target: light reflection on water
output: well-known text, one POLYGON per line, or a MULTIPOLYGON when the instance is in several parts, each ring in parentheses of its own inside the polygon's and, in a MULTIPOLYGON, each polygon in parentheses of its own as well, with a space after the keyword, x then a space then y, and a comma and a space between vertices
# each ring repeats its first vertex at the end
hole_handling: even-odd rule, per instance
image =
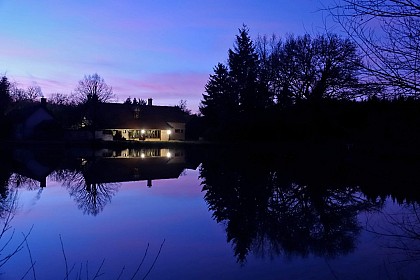
MULTIPOLYGON (((124 279, 130 279, 147 253, 136 279, 142 279, 153 265, 148 279, 297 279, 391 279, 401 277, 416 279, 419 275, 416 269, 419 262, 419 242, 412 233, 419 233, 419 220, 416 214, 418 203, 397 204, 390 199, 375 201, 367 198, 356 188, 330 188, 315 191, 311 185, 291 183, 272 170, 259 170, 254 166, 248 169, 215 166, 213 162, 206 161, 199 166, 188 162, 186 154, 181 151, 170 151, 177 160, 171 162, 166 152, 156 151, 139 152, 139 158, 131 152, 110 153, 106 150, 106 156, 96 154, 93 158, 85 157, 70 168, 53 172, 46 179, 44 188, 39 188, 39 182, 15 175, 10 176, 18 187, 19 205, 12 224, 17 234, 13 239, 14 243, 33 226, 28 240, 37 279, 57 279, 65 277, 66 269, 60 239, 60 234, 72 279, 81 271, 84 278, 87 272, 91 280, 103 261, 104 279, 117 279, 122 270, 124 279), (148 167, 141 165, 145 156, 153 160, 148 167), (153 267, 154 261, 163 242, 162 249, 153 267), (118 175, 112 181, 111 171, 118 175)), ((24 248, 1 268, 0 279, 20 279, 30 264, 28 249, 24 248)), ((33 279, 31 270, 26 279, 33 279)))

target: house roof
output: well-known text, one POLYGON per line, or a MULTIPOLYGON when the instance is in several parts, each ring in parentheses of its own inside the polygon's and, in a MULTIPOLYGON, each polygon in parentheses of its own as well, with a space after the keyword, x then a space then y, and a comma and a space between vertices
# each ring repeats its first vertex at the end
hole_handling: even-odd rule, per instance
POLYGON ((119 182, 136 181, 153 180, 178 178, 182 172, 186 169, 187 165, 185 162, 178 162, 174 163, 169 159, 165 157, 158 157, 154 158, 148 158, 144 159, 140 158, 101 158, 96 160, 94 164, 90 165, 89 169, 84 171, 84 176, 87 182, 92 183, 108 183, 119 182))
POLYGON ((53 115, 43 104, 37 102, 31 103, 23 103, 18 106, 10 111, 6 116, 8 120, 12 123, 16 124, 24 122, 36 112, 39 110, 43 110, 48 113, 51 117, 53 119, 55 119, 53 115))
POLYGON ((177 107, 144 105, 135 105, 115 103, 98 103, 95 107, 91 107, 89 111, 92 118, 93 115, 96 120, 96 127, 104 129, 170 129, 171 127, 169 123, 172 122, 185 123, 185 113, 177 107))

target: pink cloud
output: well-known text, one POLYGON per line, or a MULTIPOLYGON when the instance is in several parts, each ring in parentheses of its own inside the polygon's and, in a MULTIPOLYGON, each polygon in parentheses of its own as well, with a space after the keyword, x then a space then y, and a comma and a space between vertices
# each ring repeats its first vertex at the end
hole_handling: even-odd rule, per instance
POLYGON ((187 100, 188 107, 194 112, 198 112, 198 106, 206 83, 208 78, 208 74, 200 73, 157 73, 155 74, 149 74, 138 79, 132 78, 117 78, 111 81, 115 92, 119 98, 120 101, 124 101, 127 97, 147 99, 148 98, 153 98, 156 105, 176 105, 182 99, 187 100))

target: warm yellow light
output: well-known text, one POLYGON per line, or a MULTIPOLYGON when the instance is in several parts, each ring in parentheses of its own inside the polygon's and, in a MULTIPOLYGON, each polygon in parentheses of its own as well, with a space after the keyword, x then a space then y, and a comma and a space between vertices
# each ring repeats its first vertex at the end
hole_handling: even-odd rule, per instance
POLYGON ((142 157, 140 158, 145 158, 145 154, 143 153, 142 152, 140 156, 142 157))
POLYGON ((141 131, 141 134, 144 134, 145 132, 145 130, 143 128, 141 131))
POLYGON ((170 135, 171 134, 171 130, 167 130, 167 134, 170 135))
POLYGON ((172 156, 170 152, 168 152, 167 155, 168 159, 169 158, 172 156))

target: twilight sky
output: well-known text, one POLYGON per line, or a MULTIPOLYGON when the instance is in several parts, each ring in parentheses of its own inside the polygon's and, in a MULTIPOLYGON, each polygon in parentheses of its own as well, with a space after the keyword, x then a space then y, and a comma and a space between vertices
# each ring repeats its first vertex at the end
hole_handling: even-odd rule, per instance
POLYGON ((155 105, 177 105, 181 99, 187 100, 187 106, 196 113, 208 76, 213 73, 213 67, 219 62, 226 62, 228 49, 233 47, 234 40, 239 28, 244 22, 250 29, 251 36, 276 34, 282 37, 288 33, 301 34, 306 32, 312 34, 323 32, 326 13, 318 10, 324 5, 328 5, 335 0, 295 0, 291 1, 275 0, 166 0, 123 0, 119 1, 107 0, 79 0, 67 1, 45 0, 30 1, 18 0, 0 0, 0 75, 5 74, 13 82, 24 88, 32 84, 39 85, 47 98, 52 93, 71 94, 78 82, 84 75, 97 73, 105 79, 106 83, 112 86, 119 102, 123 102, 127 97, 144 99, 153 98, 155 105))

